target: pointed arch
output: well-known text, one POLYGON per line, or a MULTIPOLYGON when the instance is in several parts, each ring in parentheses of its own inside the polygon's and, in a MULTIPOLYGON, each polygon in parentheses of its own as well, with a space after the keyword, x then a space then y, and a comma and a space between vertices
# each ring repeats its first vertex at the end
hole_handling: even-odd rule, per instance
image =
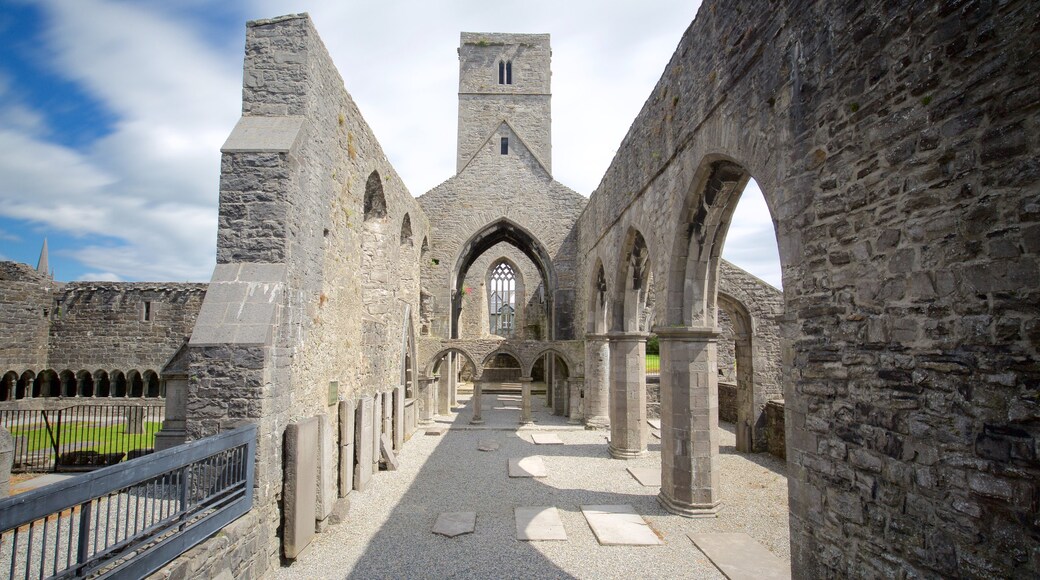
POLYGON ((501 218, 488 224, 471 236, 460 250, 450 277, 449 282, 452 297, 451 338, 458 338, 458 322, 462 307, 463 288, 468 270, 479 256, 500 242, 506 242, 516 247, 534 263, 542 278, 543 285, 546 290, 546 309, 550 341, 555 336, 555 329, 553 298, 553 292, 556 286, 556 281, 551 256, 540 241, 526 229, 507 218, 501 218))
POLYGON ((489 331, 491 335, 518 337, 522 334, 522 328, 517 325, 522 325, 524 318, 524 310, 527 298, 525 281, 519 265, 506 256, 499 256, 491 262, 485 275, 486 307, 488 309, 489 331))
POLYGON ((651 276, 650 250, 644 237, 639 230, 630 226, 626 234, 615 275, 613 294, 611 320, 611 330, 628 332, 645 331, 642 314, 646 304, 651 276))
POLYGON ((600 334, 607 332, 609 324, 608 315, 608 289, 604 267, 601 259, 597 257, 593 267, 590 272, 586 303, 587 309, 586 332, 600 334))
POLYGON ((370 174, 366 182, 364 200, 364 221, 368 221, 371 219, 381 219, 386 217, 387 213, 387 206, 382 184, 382 180, 378 171, 374 170, 370 174))
POLYGON ((407 212, 403 217, 400 238, 400 244, 403 245, 407 244, 412 246, 413 236, 410 216, 407 212))

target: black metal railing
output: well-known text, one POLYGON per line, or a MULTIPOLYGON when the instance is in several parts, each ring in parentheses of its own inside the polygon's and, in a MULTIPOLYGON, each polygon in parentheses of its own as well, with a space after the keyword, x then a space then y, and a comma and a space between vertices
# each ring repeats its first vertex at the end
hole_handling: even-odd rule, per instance
POLYGON ((15 441, 13 472, 70 471, 85 471, 107 466, 151 452, 154 445, 154 435, 160 429, 164 416, 164 402, 157 401, 151 404, 125 405, 75 405, 56 410, 0 410, 0 424, 10 432, 15 441))
POLYGON ((145 577, 251 509, 255 466, 256 425, 248 426, 84 474, 0 501, 0 578, 16 578, 145 577))

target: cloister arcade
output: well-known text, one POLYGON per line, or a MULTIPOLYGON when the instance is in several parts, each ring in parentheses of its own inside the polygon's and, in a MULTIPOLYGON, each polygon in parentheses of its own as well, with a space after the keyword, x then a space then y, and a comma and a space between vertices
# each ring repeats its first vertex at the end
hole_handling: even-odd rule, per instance
POLYGON ((0 379, 0 401, 14 401, 26 399, 54 398, 83 399, 149 398, 164 398, 163 385, 157 372, 151 369, 142 371, 134 369, 127 371, 98 369, 94 371, 65 369, 60 371, 45 369, 40 371, 26 370, 20 374, 13 370, 7 372, 0 379))

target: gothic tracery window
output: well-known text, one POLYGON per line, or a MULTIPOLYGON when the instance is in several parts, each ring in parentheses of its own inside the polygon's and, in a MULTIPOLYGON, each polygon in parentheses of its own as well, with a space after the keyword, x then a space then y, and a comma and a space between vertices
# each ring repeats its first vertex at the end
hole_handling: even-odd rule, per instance
POLYGON ((516 276, 512 267, 507 262, 500 262, 492 271, 490 278, 489 311, 490 333, 494 335, 505 336, 513 335, 515 331, 516 297, 516 276))

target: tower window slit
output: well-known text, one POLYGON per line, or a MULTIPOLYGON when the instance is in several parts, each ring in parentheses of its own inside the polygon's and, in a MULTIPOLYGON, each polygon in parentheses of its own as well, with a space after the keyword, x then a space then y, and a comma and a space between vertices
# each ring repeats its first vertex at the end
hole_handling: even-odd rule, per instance
POLYGON ((500 153, 503 155, 507 155, 509 150, 509 142, 508 137, 502 137, 501 140, 500 153))

